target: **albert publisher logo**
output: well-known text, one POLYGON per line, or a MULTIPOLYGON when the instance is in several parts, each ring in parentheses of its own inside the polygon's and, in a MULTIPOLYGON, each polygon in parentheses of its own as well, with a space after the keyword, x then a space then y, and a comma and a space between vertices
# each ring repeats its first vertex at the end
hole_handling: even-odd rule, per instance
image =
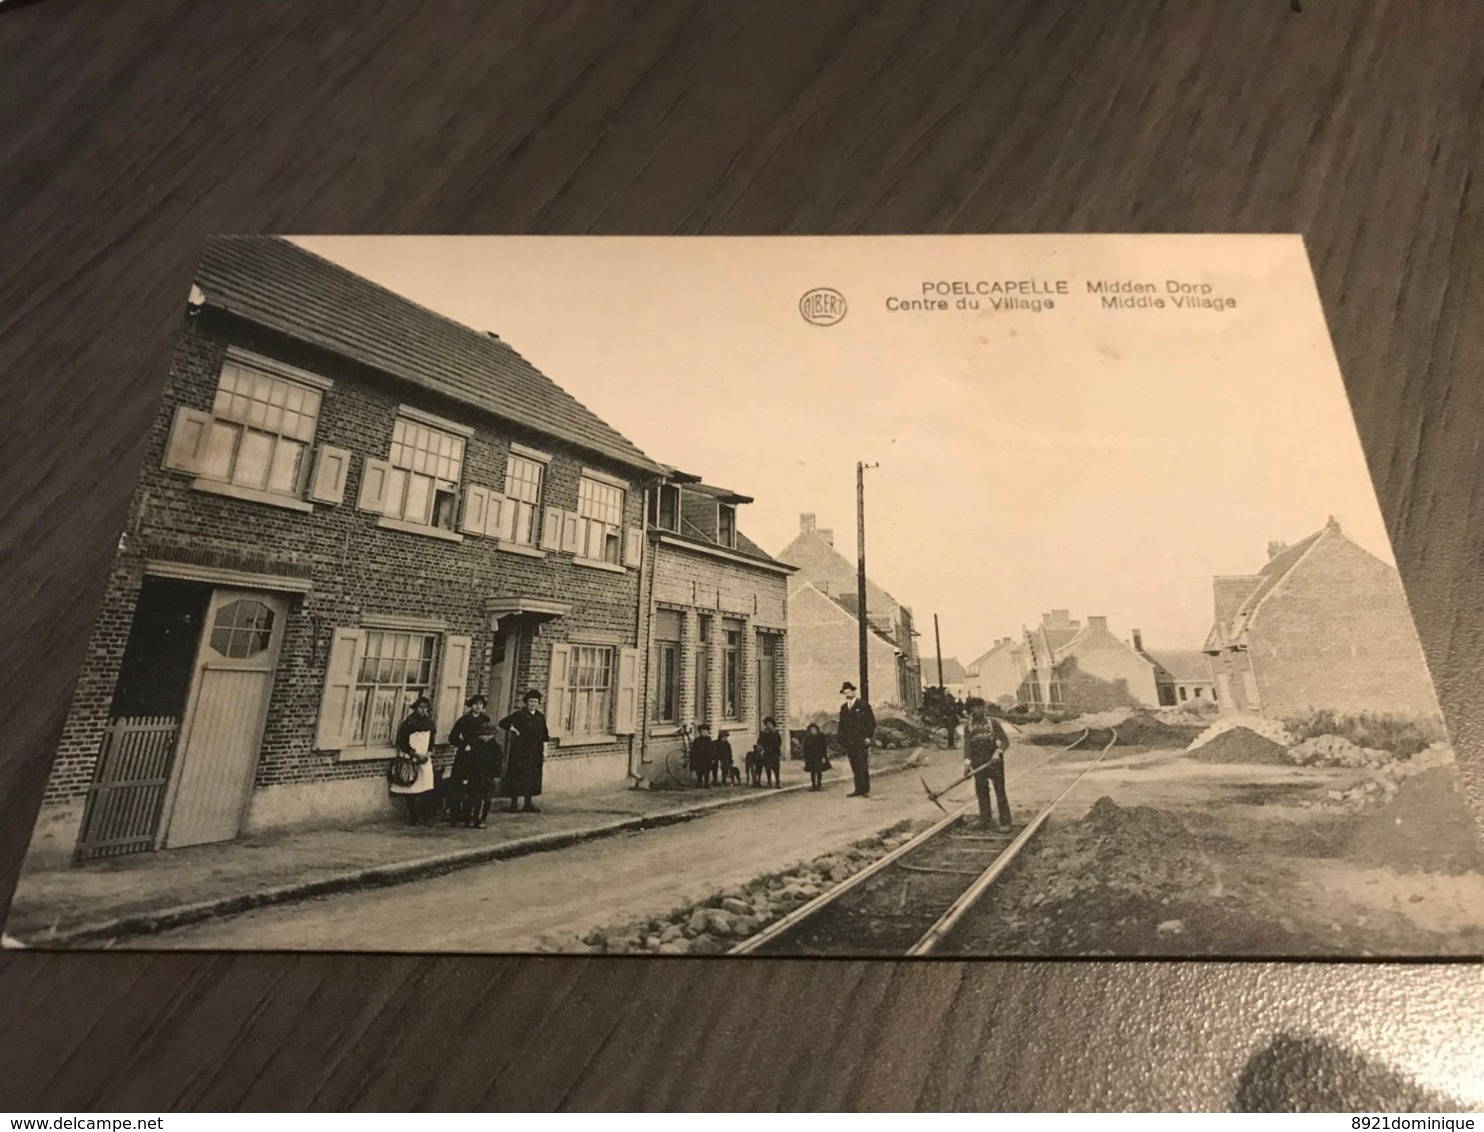
POLYGON ((847 313, 847 306, 845 298, 840 292, 831 288, 816 288, 804 293, 799 302, 799 310, 805 321, 813 325, 822 326, 831 326, 841 321, 847 313))

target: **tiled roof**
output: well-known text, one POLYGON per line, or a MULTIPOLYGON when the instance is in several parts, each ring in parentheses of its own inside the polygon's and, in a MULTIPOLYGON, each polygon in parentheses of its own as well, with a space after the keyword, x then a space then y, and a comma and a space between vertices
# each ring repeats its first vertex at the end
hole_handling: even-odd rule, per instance
MULTIPOLYGON (((827 595, 831 601, 844 611, 855 621, 859 619, 856 595, 852 593, 845 595, 827 595)), ((874 635, 895 649, 897 643, 883 630, 868 619, 867 624, 868 630, 874 635)))
POLYGON ((1258 583, 1249 593, 1224 630, 1228 641, 1234 641, 1245 631, 1261 602, 1326 532, 1330 528, 1325 528, 1282 551, 1269 560, 1258 572, 1258 583))
POLYGON ((256 236, 211 237, 206 244, 196 278, 209 306, 226 310, 543 435, 561 439, 630 468, 661 475, 665 469, 528 362, 505 342, 435 313, 281 238, 256 236))
POLYGON ((1146 650, 1146 654, 1178 682, 1210 682, 1212 678, 1208 658, 1204 652, 1197 650, 1146 650))
MULTIPOLYGON (((943 657, 942 662, 942 681, 945 685, 962 683, 967 675, 965 668, 955 657, 943 657)), ((936 684, 938 676, 938 664, 936 656, 929 656, 923 660, 923 674, 925 682, 929 680, 936 684)))

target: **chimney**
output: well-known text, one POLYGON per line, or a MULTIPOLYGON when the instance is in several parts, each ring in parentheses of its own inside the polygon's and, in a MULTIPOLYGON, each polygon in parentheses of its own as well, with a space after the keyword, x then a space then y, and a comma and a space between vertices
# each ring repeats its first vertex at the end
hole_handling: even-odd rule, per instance
POLYGON ((811 534, 815 532, 816 528, 816 513, 800 513, 800 530, 801 534, 811 534))
POLYGON ((1136 652, 1143 652, 1143 644, 1141 630, 1137 628, 1131 629, 1132 645, 1136 652))
POLYGON ((1107 620, 1106 616, 1090 616, 1087 619, 1089 628, 1096 631, 1107 631, 1107 620))
POLYGON ((1054 628, 1070 628, 1072 624, 1069 618, 1069 610, 1063 609, 1055 609, 1043 615, 1043 625, 1054 628))
POLYGON ((1326 527, 1337 532, 1340 530, 1340 525, 1334 515, 1331 515, 1327 517, 1326 527))
POLYGON ((1278 541, 1270 541, 1267 546, 1268 559, 1271 560, 1287 548, 1286 542, 1278 541))

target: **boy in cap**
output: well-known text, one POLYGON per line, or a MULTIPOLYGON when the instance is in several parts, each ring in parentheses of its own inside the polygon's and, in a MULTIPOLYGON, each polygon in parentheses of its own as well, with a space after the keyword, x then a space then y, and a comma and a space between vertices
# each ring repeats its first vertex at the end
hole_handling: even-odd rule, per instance
POLYGON ((690 767, 696 777, 698 785, 710 788, 715 766, 712 740, 709 723, 703 723, 697 726, 697 733, 690 746, 690 767))

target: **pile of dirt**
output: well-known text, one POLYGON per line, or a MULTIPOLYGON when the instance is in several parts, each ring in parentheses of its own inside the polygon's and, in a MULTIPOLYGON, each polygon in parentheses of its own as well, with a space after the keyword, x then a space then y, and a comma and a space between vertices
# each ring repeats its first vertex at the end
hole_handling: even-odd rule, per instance
POLYGON ((1456 773, 1444 766, 1436 766, 1405 779, 1388 802, 1358 819, 1345 846, 1345 856, 1363 864, 1389 866, 1403 872, 1435 872, 1455 875, 1473 871, 1484 871, 1484 843, 1456 773))
POLYGON ((1189 743, 1187 750, 1195 750, 1229 730, 1238 727, 1242 727, 1285 747, 1293 746, 1294 739, 1281 723, 1258 716, 1241 715, 1225 718, 1207 727, 1189 743))
POLYGON ((1224 764, 1235 763, 1248 764, 1285 765, 1289 763, 1288 749, 1277 743, 1244 727, 1236 727, 1225 731, 1195 750, 1191 755, 1196 762, 1224 764))
POLYGON ((894 717, 886 717, 878 720, 875 735, 875 744, 882 749, 908 749, 933 743, 932 734, 925 728, 905 719, 894 717))
POLYGON ((1202 732, 1204 726, 1198 723, 1192 724, 1169 723, 1144 712, 1129 716, 1116 726, 1118 746, 1142 746, 1156 748, 1184 748, 1202 732))

